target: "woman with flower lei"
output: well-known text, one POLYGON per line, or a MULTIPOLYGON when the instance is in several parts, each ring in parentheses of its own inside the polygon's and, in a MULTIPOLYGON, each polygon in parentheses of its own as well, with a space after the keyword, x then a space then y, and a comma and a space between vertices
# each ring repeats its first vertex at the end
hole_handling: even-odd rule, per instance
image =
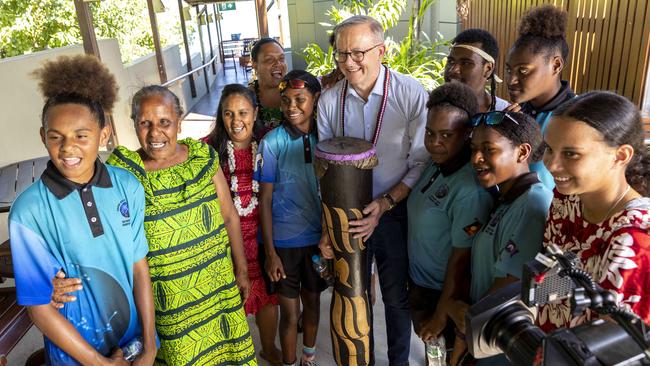
MULTIPOLYGON (((554 178, 556 186, 545 229, 544 245, 556 244, 563 250, 575 253, 582 268, 602 287, 615 295, 618 306, 634 313, 647 323, 650 322, 650 297, 647 290, 650 286, 650 197, 650 157, 646 150, 642 125, 637 107, 624 97, 608 92, 591 92, 570 100, 555 110, 544 136, 547 147, 544 156, 544 163, 554 178)), ((540 310, 538 321, 543 330, 548 332, 560 327, 571 327, 592 319, 595 315, 588 311, 576 317, 571 316, 569 301, 565 300, 559 303, 543 306, 540 310)))
POLYGON ((251 54, 252 67, 254 71, 255 79, 249 85, 249 89, 255 92, 259 105, 259 118, 261 125, 255 132, 255 137, 259 142, 263 138, 265 134, 280 125, 283 118, 282 112, 280 109, 280 94, 278 86, 287 72, 287 65, 285 59, 284 49, 276 39, 267 37, 257 40, 252 47, 251 54))
POLYGON ((255 93, 241 84, 229 84, 224 87, 218 108, 215 127, 203 140, 216 149, 226 179, 229 184, 234 204, 239 214, 251 287, 250 294, 244 306, 247 315, 255 315, 262 343, 262 350, 259 355, 273 365, 280 364, 281 353, 274 345, 278 318, 277 296, 267 293, 258 255, 258 246, 257 237, 259 221, 258 196, 259 192, 259 184, 253 177, 258 144, 253 138, 254 130, 258 129, 257 123, 258 105, 255 93))

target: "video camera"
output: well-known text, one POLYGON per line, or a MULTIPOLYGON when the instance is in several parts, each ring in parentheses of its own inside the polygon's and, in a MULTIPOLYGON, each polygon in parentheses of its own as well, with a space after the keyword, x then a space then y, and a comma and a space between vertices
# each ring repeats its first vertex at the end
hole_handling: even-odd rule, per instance
POLYGON ((572 252, 564 253, 555 244, 545 248, 545 253, 539 253, 535 259, 524 266, 522 280, 485 297, 470 308, 466 315, 466 336, 470 353, 478 359, 504 353, 512 365, 650 365, 650 345, 647 326, 638 316, 617 306, 614 294, 598 286, 585 271, 578 268, 579 261, 572 252), (537 306, 558 302, 570 297, 572 316, 577 316, 588 308, 598 313, 610 317, 614 322, 598 319, 569 329, 563 328, 547 334, 534 324, 537 306))

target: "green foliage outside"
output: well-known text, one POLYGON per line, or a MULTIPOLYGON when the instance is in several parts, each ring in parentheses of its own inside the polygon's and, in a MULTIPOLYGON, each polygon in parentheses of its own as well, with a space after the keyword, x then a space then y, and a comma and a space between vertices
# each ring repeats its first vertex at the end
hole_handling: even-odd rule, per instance
MULTIPOLYGON (((77 21, 75 7, 72 0, 0 0, 0 58, 11 57, 49 49, 83 43, 77 21)), ((120 46, 123 63, 129 63, 154 51, 152 32, 145 0, 111 0, 90 3, 97 38, 116 38, 120 46)), ((172 44, 182 44, 182 37, 178 12, 172 1, 165 1, 168 11, 157 14, 157 18, 162 47, 172 44)), ((196 30, 191 27, 193 22, 188 22, 188 33, 191 41, 196 30)))
MULTIPOLYGON (((410 12, 408 33, 405 38, 397 42, 390 37, 386 38, 387 52, 384 58, 384 63, 394 70, 404 74, 410 75, 419 81, 427 90, 431 90, 443 83, 443 72, 446 54, 439 52, 440 47, 450 45, 438 34, 433 40, 421 31, 421 22, 427 10, 437 0, 420 0, 418 6, 414 5, 410 12)), ((378 20, 386 31, 396 25, 402 13, 406 10, 407 0, 336 0, 339 6, 333 6, 327 13, 333 23, 319 23, 323 26, 331 28, 336 24, 354 15, 368 15, 378 20)), ((316 75, 322 76, 334 70, 335 64, 332 54, 333 49, 330 45, 326 52, 317 44, 311 43, 303 50, 307 64, 307 70, 316 75)))

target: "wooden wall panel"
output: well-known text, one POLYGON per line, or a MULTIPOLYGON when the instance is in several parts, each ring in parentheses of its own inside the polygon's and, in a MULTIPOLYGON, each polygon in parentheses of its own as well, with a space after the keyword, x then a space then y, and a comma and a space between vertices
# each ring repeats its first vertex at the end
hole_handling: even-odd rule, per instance
MULTIPOLYGON (((491 32, 499 42, 500 56, 497 65, 497 73, 504 77, 504 64, 505 56, 517 37, 516 31, 519 21, 527 9, 533 6, 545 4, 552 4, 566 10, 569 15, 567 31, 567 40, 570 50, 563 77, 569 81, 573 89, 579 93, 597 89, 615 91, 627 97, 640 106, 644 96, 645 82, 650 60, 650 0, 522 0, 516 1, 494 0, 470 0, 469 18, 463 23, 463 29, 472 28, 482 28, 491 32)), ((507 97, 506 85, 500 84, 497 93, 502 97, 507 97)))

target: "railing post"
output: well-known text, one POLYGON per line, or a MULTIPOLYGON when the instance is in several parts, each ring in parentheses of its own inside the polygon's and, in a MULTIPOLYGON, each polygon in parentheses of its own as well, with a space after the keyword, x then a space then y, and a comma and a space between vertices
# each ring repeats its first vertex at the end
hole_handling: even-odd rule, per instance
MULTIPOLYGON (((190 52, 185 21, 183 14, 183 5, 182 0, 178 0, 178 5, 183 39, 186 57, 187 64, 187 68, 188 72, 192 71, 191 56, 190 52)), ((196 88, 194 81, 193 75, 188 75, 190 85, 191 95, 194 99, 197 95, 196 88)))
MULTIPOLYGON (((208 37, 210 49, 210 59, 214 58, 213 46, 211 36, 209 21, 208 9, 207 5, 204 5, 204 11, 206 15, 206 26, 208 33, 208 37)), ((216 75, 216 68, 214 64, 215 63, 212 63, 212 67, 213 75, 216 75)), ((215 19, 214 20, 216 25, 216 13, 215 15, 215 19)))

